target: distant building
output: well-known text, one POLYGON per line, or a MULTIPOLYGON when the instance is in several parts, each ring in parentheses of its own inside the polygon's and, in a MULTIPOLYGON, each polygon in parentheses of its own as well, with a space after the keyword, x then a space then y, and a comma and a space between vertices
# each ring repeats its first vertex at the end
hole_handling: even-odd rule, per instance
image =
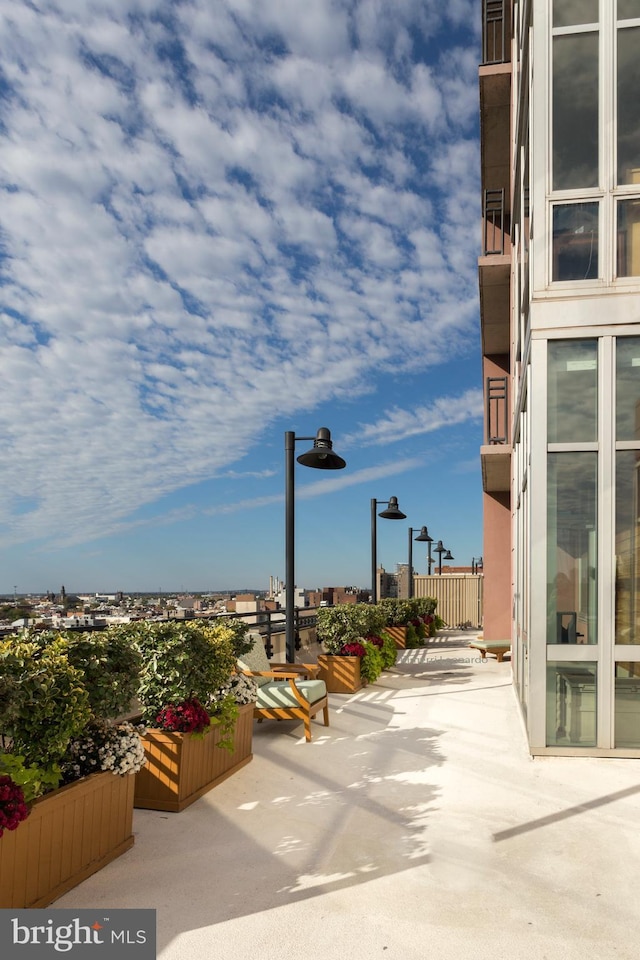
POLYGON ((308 591, 307 598, 310 607, 330 606, 342 604, 368 602, 370 596, 370 592, 353 586, 347 586, 339 587, 332 586, 313 591, 308 591))

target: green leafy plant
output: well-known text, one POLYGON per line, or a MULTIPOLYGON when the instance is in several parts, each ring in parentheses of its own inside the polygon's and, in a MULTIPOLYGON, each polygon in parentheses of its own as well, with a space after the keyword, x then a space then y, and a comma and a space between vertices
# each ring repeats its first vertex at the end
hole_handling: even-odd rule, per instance
POLYGON ((61 777, 61 770, 59 766, 55 765, 48 769, 43 768, 34 764, 25 764, 25 757, 16 754, 0 752, 0 775, 8 776, 22 789, 25 801, 28 804, 41 795, 57 787, 61 777))
POLYGON ((227 627, 233 648, 235 659, 240 658, 251 650, 254 644, 254 640, 250 633, 250 625, 241 619, 234 617, 229 617, 219 622, 219 626, 227 627))
POLYGON ((368 683, 374 683, 379 677, 383 670, 383 656, 380 648, 372 642, 367 640, 364 644, 365 653, 360 662, 360 674, 362 679, 368 683))
POLYGON ((383 665, 383 670, 388 669, 396 663, 398 652, 397 646, 394 640, 387 634, 383 631, 380 636, 383 642, 382 648, 380 649, 383 665))
POLYGON ((424 646, 424 639, 419 636, 415 628, 411 623, 406 628, 405 643, 407 648, 412 649, 424 646))
POLYGON ((413 601, 397 598, 383 598, 378 605, 384 613, 384 626, 404 626, 413 618, 414 612, 413 601))
POLYGON ((10 741, 10 753, 24 757, 24 764, 52 770, 61 761, 71 740, 79 735, 92 717, 88 692, 85 687, 83 673, 69 662, 64 641, 57 640, 46 646, 27 641, 9 640, 0 641, 0 674, 11 685, 10 705, 6 713, 0 707, 0 728, 3 733, 3 747, 10 741))
POLYGON ((236 659, 234 648, 235 631, 225 623, 196 620, 183 622, 174 621, 165 623, 141 622, 135 625, 133 638, 142 660, 138 697, 143 709, 144 722, 150 724, 165 706, 182 703, 195 698, 209 711, 215 692, 226 684, 234 670, 236 659))
POLYGON ((330 608, 319 608, 317 614, 317 638, 327 653, 331 655, 339 655, 342 647, 351 643, 361 642, 364 637, 371 635, 379 635, 384 625, 384 618, 379 605, 371 604, 341 604, 330 608))
POLYGON ((220 700, 216 701, 212 704, 213 711, 211 714, 211 725, 219 727, 219 737, 216 745, 231 752, 234 750, 234 736, 237 718, 239 714, 239 708, 232 694, 228 694, 220 700))
POLYGON ((129 629, 125 625, 110 627, 105 630, 86 633, 44 631, 39 634, 29 634, 28 639, 43 647, 59 642, 64 643, 67 657, 72 665, 84 674, 84 682, 93 714, 102 719, 113 719, 128 711, 137 692, 141 665, 140 653, 132 643, 129 629))

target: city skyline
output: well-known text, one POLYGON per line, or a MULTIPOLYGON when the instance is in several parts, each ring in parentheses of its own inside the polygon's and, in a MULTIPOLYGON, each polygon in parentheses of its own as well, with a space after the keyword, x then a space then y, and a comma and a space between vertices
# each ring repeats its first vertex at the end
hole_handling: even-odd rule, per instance
MULTIPOLYGON (((402 0, 386 11, 374 0, 259 3, 248 0, 179 3, 124 0, 115 9, 99 0, 18 6, 4 21, 3 174, 3 320, 5 347, 0 362, 0 430, 4 439, 0 482, 0 591, 44 592, 64 582, 94 591, 184 585, 195 591, 284 577, 284 431, 307 437, 326 425, 347 468, 329 479, 296 465, 297 584, 369 583, 369 500, 397 496, 407 522, 378 522, 378 562, 390 571, 407 559, 407 528, 426 525, 463 566, 482 553, 481 477, 482 403, 477 283, 480 224, 477 76, 480 25, 474 0, 402 0)), ((426 573, 426 552, 414 545, 414 568, 426 573)))

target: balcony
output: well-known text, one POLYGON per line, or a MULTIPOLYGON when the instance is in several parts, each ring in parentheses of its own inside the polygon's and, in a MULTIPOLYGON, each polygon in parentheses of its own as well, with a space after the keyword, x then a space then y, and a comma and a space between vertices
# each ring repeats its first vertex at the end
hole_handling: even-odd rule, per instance
POLYGON ((483 57, 482 61, 483 65, 501 64, 510 59, 509 32, 508 28, 511 18, 511 0, 483 0, 482 43, 483 57))
POLYGON ((484 186, 494 188, 502 187, 508 194, 510 183, 510 155, 511 81, 511 0, 483 0, 483 61, 479 69, 480 120, 481 142, 481 179, 484 186))
POLYGON ((510 350, 510 290, 511 262, 510 221, 504 188, 484 190, 482 255, 479 259, 479 281, 482 351, 484 355, 507 354, 510 350))
POLYGON ((481 448, 481 461, 483 489, 486 493, 506 492, 510 491, 511 469, 511 449, 509 437, 508 377, 504 377, 487 377, 485 385, 485 443, 481 448))

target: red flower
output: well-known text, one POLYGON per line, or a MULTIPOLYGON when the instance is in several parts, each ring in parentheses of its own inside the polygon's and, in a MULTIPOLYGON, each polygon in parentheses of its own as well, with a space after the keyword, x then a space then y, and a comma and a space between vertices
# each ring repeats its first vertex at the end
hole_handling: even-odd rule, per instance
POLYGON ((29 816, 30 811, 25 803, 22 789, 7 775, 1 775, 0 780, 0 838, 5 830, 15 830, 19 824, 29 816))
POLYGON ((176 705, 171 704, 163 708, 156 718, 155 722, 158 728, 171 732, 200 733, 210 725, 210 715, 195 697, 176 705))
POLYGON ((339 652, 339 655, 344 656, 353 656, 364 657, 366 652, 364 646, 357 642, 343 644, 339 652))
POLYGON ((366 638, 367 641, 380 648, 383 648, 384 642, 382 638, 378 636, 374 635, 368 635, 366 638))

